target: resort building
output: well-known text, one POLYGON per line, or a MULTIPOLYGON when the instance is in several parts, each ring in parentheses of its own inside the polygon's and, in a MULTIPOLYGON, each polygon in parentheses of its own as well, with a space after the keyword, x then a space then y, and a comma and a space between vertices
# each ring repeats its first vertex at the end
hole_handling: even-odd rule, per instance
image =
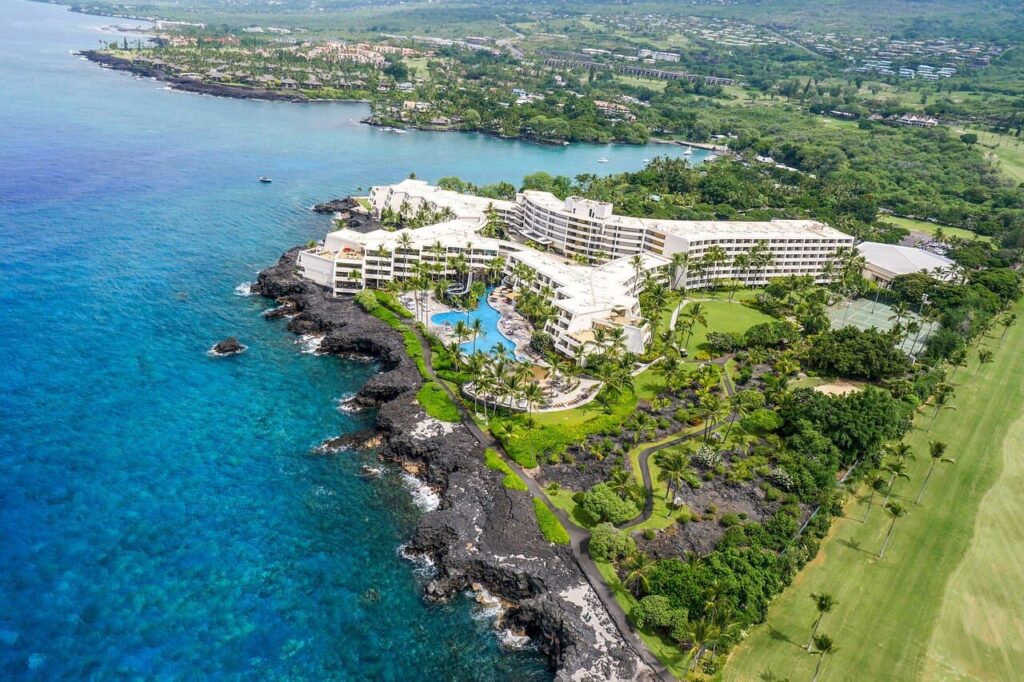
POLYGON ((898 245, 868 242, 863 242, 856 247, 865 261, 862 273, 865 279, 876 282, 883 287, 888 287, 897 276, 922 272, 930 274, 938 279, 948 279, 954 263, 951 259, 925 250, 898 245))
POLYGON ((322 244, 300 252, 297 263, 302 275, 332 290, 337 296, 421 276, 429 268, 431 276, 467 285, 471 273, 494 269, 498 257, 507 282, 527 286, 546 299, 556 312, 544 329, 552 336, 557 350, 570 357, 586 350, 602 328, 622 328, 627 349, 640 354, 651 340, 652 326, 640 316, 639 293, 648 278, 676 274, 671 286, 692 288, 727 278, 758 286, 773 278, 788 275, 807 275, 824 282, 840 248, 853 246, 853 237, 813 220, 777 220, 761 222, 656 220, 615 215, 611 204, 572 196, 562 201, 548 192, 524 191, 514 201, 489 199, 446 190, 409 178, 396 184, 372 188, 368 196, 360 200, 366 210, 378 219, 386 215, 417 216, 426 223, 424 227, 362 232, 347 228, 328 233, 322 244), (742 267, 734 266, 734 257, 758 247, 771 256, 770 262, 742 267), (509 234, 508 240, 483 235, 494 221, 509 234), (716 247, 724 257, 720 262, 697 264, 716 247), (685 254, 689 264, 672 268, 674 254, 685 254))
POLYGON ((676 253, 686 253, 692 265, 714 247, 722 248, 728 260, 705 271, 690 268, 680 273, 681 279, 672 285, 689 287, 721 279, 736 279, 747 285, 761 285, 776 277, 790 275, 809 275, 820 281, 825 281, 828 264, 834 261, 837 248, 854 246, 854 238, 817 221, 808 220, 736 221, 681 221, 648 219, 614 215, 612 204, 570 196, 563 201, 548 192, 525 191, 518 198, 518 225, 514 226, 525 238, 567 256, 578 256, 597 261, 647 253, 668 257, 676 253), (731 265, 735 256, 749 251, 760 243, 772 254, 772 263, 766 267, 741 269, 731 265))

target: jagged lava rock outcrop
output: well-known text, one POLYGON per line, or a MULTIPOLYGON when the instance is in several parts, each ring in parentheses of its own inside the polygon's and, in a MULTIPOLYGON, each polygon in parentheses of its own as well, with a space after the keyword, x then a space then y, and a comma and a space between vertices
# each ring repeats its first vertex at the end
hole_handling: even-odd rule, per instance
POLYGON ((297 249, 291 250, 274 266, 261 273, 253 291, 293 306, 297 313, 287 324, 294 333, 323 335, 320 352, 371 355, 379 361, 381 370, 357 393, 356 402, 378 406, 377 425, 384 437, 383 456, 403 463, 415 463, 425 481, 440 491, 441 501, 438 509, 424 514, 406 550, 431 557, 438 571, 424 590, 427 599, 444 600, 477 584, 514 605, 504 615, 504 625, 525 631, 550 658, 558 680, 654 680, 653 672, 622 637, 577 564, 569 547, 555 547, 540 535, 529 494, 502 487, 502 475, 485 467, 481 444, 463 424, 442 422, 427 416, 414 397, 423 380, 404 348, 402 337, 383 322, 363 312, 350 298, 332 298, 326 290, 296 275, 297 249))

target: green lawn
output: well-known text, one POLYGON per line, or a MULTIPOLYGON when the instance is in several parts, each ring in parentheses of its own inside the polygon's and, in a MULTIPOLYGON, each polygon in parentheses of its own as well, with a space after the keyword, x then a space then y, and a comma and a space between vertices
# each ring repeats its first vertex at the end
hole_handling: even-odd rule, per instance
POLYGON ((996 352, 996 362, 979 368, 973 348, 970 366, 956 376, 955 410, 940 414, 931 433, 923 431, 931 415, 923 417, 906 439, 918 456, 910 465, 911 480, 898 482, 894 493, 910 512, 898 522, 884 562, 875 558, 887 528, 886 514, 876 505, 867 524, 859 523, 865 511, 866 495, 849 503, 845 517, 837 520, 819 555, 772 605, 767 618, 734 653, 723 678, 727 680, 764 680, 769 673, 796 680, 811 678, 816 659, 802 650, 814 615, 810 593, 829 592, 840 602, 820 628, 834 638, 839 650, 825 662, 822 680, 927 680, 948 679, 1017 680, 1024 665, 1024 570, 1020 561, 1024 544, 1021 453, 1024 449, 1024 325, 1012 327, 1003 342, 987 338, 983 344, 996 352), (955 464, 941 465, 930 482, 921 506, 913 504, 928 467, 928 440, 945 441, 955 464))
MULTIPOLYGON (((688 345, 691 355, 699 350, 702 344, 706 342, 707 334, 712 331, 725 332, 744 332, 752 326, 765 322, 773 321, 773 318, 757 310, 742 304, 736 300, 731 302, 727 300, 728 294, 726 293, 723 300, 702 300, 706 313, 708 326, 699 326, 694 329, 692 337, 688 345)), ((737 292, 737 299, 740 299, 740 294, 745 292, 737 292)), ((701 293, 701 299, 705 295, 701 293)))
POLYGON ((947 236, 955 236, 966 240, 978 239, 989 242, 992 242, 991 237, 978 235, 966 229, 945 225, 941 225, 925 221, 892 216, 884 216, 881 220, 886 223, 890 223, 909 230, 919 232, 923 232, 931 235, 935 234, 940 227, 947 236))
POLYGON ((1024 139, 996 133, 970 129, 963 132, 973 132, 979 136, 979 143, 988 149, 990 155, 995 157, 998 164, 1005 175, 1015 182, 1019 183, 1024 182, 1024 139))

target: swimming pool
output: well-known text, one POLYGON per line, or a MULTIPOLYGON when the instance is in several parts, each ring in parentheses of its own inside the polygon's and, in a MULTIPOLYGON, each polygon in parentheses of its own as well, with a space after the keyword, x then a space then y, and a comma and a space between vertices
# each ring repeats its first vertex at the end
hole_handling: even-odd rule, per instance
MULTIPOLYGON (((483 332, 476 337, 475 349, 490 353, 500 343, 510 352, 514 353, 515 343, 499 331, 498 324, 500 313, 490 305, 487 298, 492 289, 488 289, 486 293, 478 299, 476 308, 471 311, 453 311, 445 313, 437 313, 431 317, 431 323, 441 326, 447 324, 454 326, 459 320, 463 320, 467 325, 471 325, 474 319, 480 319, 483 326, 483 332)), ((474 351, 474 341, 470 340, 460 345, 463 353, 470 354, 474 351)))

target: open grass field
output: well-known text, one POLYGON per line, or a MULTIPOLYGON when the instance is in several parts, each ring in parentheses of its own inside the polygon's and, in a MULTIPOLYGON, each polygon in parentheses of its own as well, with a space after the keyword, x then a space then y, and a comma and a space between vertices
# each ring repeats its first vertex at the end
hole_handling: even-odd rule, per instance
POLYGON ((979 235, 965 229, 946 225, 942 225, 925 221, 893 216, 884 216, 880 221, 892 224, 916 232, 922 232, 934 236, 940 227, 947 236, 955 236, 966 240, 978 239, 989 242, 992 241, 991 237, 979 235))
POLYGON ((708 326, 699 326, 694 329, 692 337, 688 345, 691 354, 699 350, 702 344, 706 342, 707 334, 714 331, 723 332, 743 332, 757 324, 773 321, 771 317, 757 310, 736 301, 731 302, 727 300, 702 300, 706 312, 708 326))
POLYGON ((980 144, 987 148, 990 154, 994 156, 1000 168, 1008 178, 1016 182, 1024 182, 1024 139, 1007 135, 971 129, 963 132, 972 132, 978 135, 980 144))
POLYGON ((833 637, 839 650, 826 661, 820 680, 1018 680, 1024 667, 1024 575, 1020 560, 1024 546, 1021 457, 1024 452, 1024 327, 1011 327, 1003 341, 989 337, 981 345, 996 352, 995 363, 979 367, 976 353, 972 348, 970 365, 955 376, 954 411, 943 411, 931 432, 926 432, 931 416, 927 409, 906 439, 918 457, 909 464, 910 481, 899 480, 893 494, 910 512, 897 522, 891 544, 883 561, 876 559, 889 521, 876 503, 866 524, 862 523, 868 496, 859 494, 835 523, 820 552, 770 608, 766 623, 754 629, 749 638, 736 649, 725 671, 724 680, 810 679, 817 659, 803 650, 815 613, 810 593, 828 592, 840 602, 824 619, 821 630, 833 637), (928 467, 928 441, 944 441, 956 463, 939 465, 919 506, 914 503, 928 467))

